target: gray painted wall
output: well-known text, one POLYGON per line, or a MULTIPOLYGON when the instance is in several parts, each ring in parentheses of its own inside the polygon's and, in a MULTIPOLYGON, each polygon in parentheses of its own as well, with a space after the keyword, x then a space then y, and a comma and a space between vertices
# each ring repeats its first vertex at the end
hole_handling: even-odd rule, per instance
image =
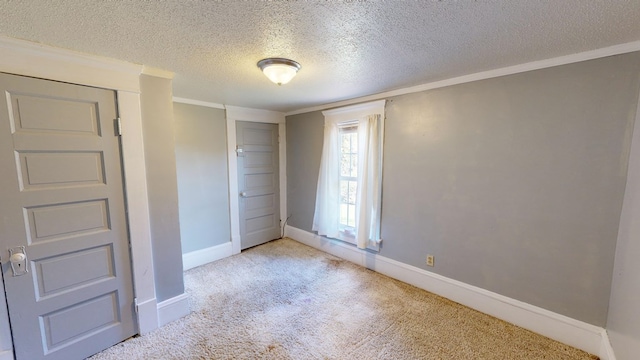
MULTIPOLYGON (((640 203, 640 125, 636 124, 630 159, 629 172, 620 223, 613 275, 613 281, 607 323, 607 328, 611 342, 618 360, 630 360, 637 359, 640 352, 640 262, 637 257, 640 253, 640 203)), ((640 114, 636 114, 637 120, 640 114)))
POLYGON ((320 111, 311 113, 290 116, 286 118, 287 162, 287 204, 288 218, 287 225, 306 230, 311 232, 314 214, 318 175, 320 164, 323 143, 324 117, 320 111))
POLYGON ((176 156, 180 221, 180 230, 183 254, 230 242, 230 228, 229 197, 225 110, 186 104, 174 103, 174 112, 176 132, 176 156))
POLYGON ((178 195, 177 190, 173 111, 172 96, 172 80, 143 75, 140 77, 141 95, 141 106, 147 181, 150 215, 151 237, 152 242, 156 292, 156 300, 160 302, 184 293, 179 217, 178 212, 178 195))
MULTIPOLYGON (((381 255, 599 326, 606 322, 618 226, 624 192, 630 142, 639 88, 640 54, 635 53, 469 83, 391 98, 386 109, 386 122, 381 255), (435 254, 435 268, 426 268, 425 262, 426 253, 435 254)), ((288 210, 292 215, 290 225, 310 231, 314 208, 318 165, 320 161, 323 117, 320 112, 287 117, 288 210)))

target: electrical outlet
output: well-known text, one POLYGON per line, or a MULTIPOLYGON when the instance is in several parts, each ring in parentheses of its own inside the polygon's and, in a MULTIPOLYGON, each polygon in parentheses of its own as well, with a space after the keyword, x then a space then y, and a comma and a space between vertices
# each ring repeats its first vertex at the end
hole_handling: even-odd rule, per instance
POLYGON ((427 267, 428 266, 433 267, 434 265, 434 256, 432 255, 427 255, 426 260, 427 267))

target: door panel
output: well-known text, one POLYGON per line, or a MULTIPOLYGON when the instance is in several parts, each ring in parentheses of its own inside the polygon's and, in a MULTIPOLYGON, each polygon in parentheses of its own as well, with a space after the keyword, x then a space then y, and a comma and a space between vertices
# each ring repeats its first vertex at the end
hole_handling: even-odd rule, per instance
POLYGON ((54 239, 61 236, 81 235, 90 232, 105 231, 109 231, 107 202, 104 198, 100 200, 91 200, 66 204, 60 204, 30 208, 25 208, 29 226, 27 236, 28 243, 39 242, 54 239), (71 217, 76 221, 70 222, 64 220, 71 217))
POLYGON ((12 98, 12 103, 13 107, 19 109, 11 115, 14 115, 11 119, 13 127, 18 131, 29 130, 85 133, 98 135, 99 127, 97 123, 95 103, 91 102, 66 101, 63 99, 53 99, 16 94, 12 98))
POLYGON ((15 351, 17 360, 58 359, 82 359, 136 334, 131 269, 126 221, 119 141, 114 132, 116 113, 115 93, 111 91, 4 74, 0 74, 0 91, 6 94, 6 101, 0 101, 0 196, 2 200, 0 207, 0 246, 4 284, 15 351), (7 249, 25 246, 28 274, 13 276, 7 249))
POLYGON ((238 149, 242 149, 238 154, 238 178, 240 193, 239 205, 240 213, 240 224, 241 248, 244 249, 264 243, 281 237, 279 210, 279 169, 278 146, 278 125, 238 121, 236 125, 238 149))
POLYGON ((35 187, 46 187, 59 186, 82 185, 105 183, 102 171, 104 164, 104 160, 101 152, 59 152, 32 151, 28 152, 17 152, 20 165, 21 185, 22 189, 29 189, 35 187))

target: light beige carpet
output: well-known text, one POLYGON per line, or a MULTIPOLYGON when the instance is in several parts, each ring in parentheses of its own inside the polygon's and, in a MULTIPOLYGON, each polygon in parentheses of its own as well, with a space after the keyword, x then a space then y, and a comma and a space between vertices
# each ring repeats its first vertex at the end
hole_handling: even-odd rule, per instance
POLYGON ((427 292, 326 254, 289 239, 282 239, 246 251, 241 254, 185 272, 185 287, 191 298, 192 314, 142 337, 132 338, 90 358, 94 360, 113 359, 501 359, 598 359, 592 355, 533 333, 427 292))

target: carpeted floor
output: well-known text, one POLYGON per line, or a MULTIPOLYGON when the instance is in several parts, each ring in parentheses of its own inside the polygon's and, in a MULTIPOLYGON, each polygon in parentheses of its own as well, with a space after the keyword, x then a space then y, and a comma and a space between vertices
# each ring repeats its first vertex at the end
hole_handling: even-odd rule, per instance
POLYGON ((281 239, 246 251, 241 254, 185 272, 185 289, 190 295, 192 313, 147 335, 130 339, 94 356, 91 360, 132 359, 501 359, 598 359, 596 357, 440 297, 321 252, 289 239, 281 239))

